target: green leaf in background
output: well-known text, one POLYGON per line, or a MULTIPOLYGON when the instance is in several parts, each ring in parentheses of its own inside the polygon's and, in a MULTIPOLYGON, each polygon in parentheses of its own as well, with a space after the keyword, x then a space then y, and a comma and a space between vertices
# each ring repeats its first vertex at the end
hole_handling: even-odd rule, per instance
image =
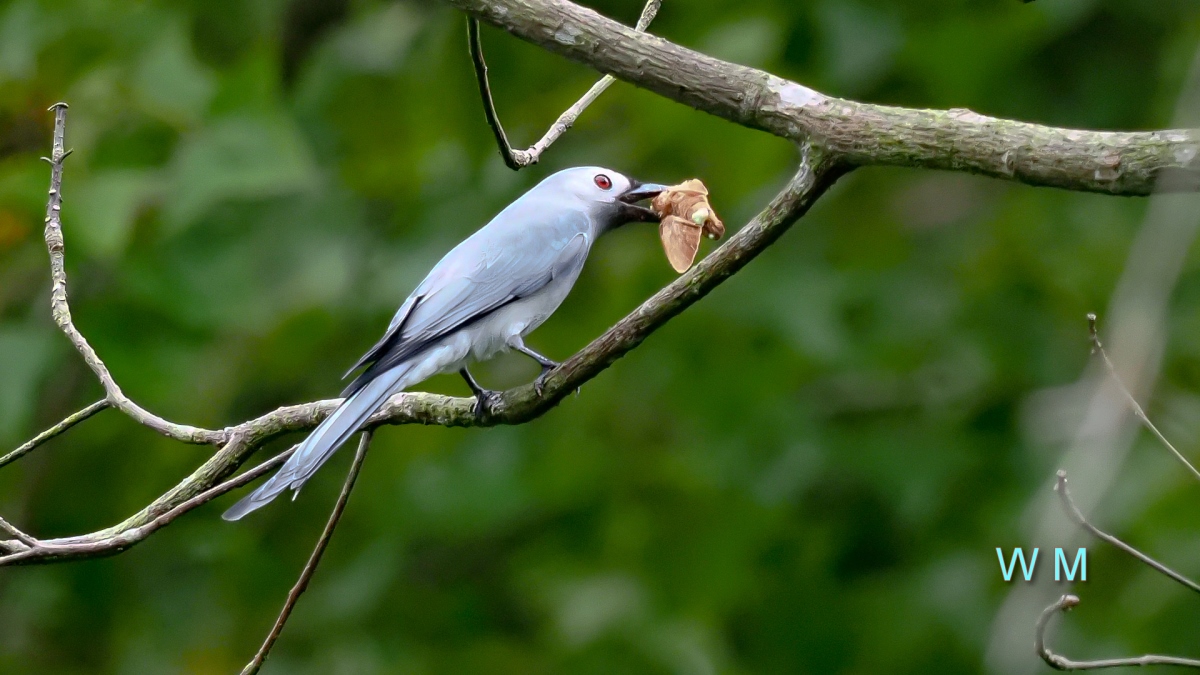
POLYGON ((7 444, 15 441, 19 431, 26 429, 39 399, 39 390, 43 376, 50 365, 55 345, 53 341, 54 332, 43 326, 28 326, 6 325, 0 327, 0 439, 7 444))
POLYGON ((113 170, 97 173, 78 181, 80 185, 72 200, 72 215, 64 221, 65 234, 73 244, 79 243, 85 254, 89 253, 102 258, 113 258, 120 255, 128 244, 135 221, 141 209, 161 196, 163 182, 159 171, 113 170))
POLYGON ((234 200, 257 200, 291 194, 315 188, 319 181, 318 172, 307 145, 293 122, 285 117, 231 117, 218 120, 183 139, 170 169, 169 195, 164 206, 164 220, 168 233, 179 233, 217 204, 234 200))

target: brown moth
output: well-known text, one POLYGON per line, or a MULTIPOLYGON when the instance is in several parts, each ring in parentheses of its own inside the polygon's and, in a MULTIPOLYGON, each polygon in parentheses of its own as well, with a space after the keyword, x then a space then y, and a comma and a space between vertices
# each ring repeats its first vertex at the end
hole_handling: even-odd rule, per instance
POLYGON ((690 268, 696 256, 702 233, 711 239, 721 238, 726 230, 708 201, 708 190, 699 179, 691 179, 669 188, 654 198, 650 207, 660 218, 660 237, 668 260, 677 273, 681 273, 690 268))

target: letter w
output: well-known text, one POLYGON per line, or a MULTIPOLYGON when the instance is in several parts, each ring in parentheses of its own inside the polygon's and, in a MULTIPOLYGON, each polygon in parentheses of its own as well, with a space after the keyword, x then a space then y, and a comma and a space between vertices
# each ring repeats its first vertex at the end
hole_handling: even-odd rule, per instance
POLYGON ((996 549, 997 554, 1002 574, 1004 581, 1011 581, 1018 559, 1020 560, 1023 576, 1026 581, 1030 581, 1036 565, 1039 549, 1035 548, 1027 565, 1026 559, 1022 548, 1018 547, 1014 549, 1009 563, 1006 568, 1004 557, 1001 548, 996 549))

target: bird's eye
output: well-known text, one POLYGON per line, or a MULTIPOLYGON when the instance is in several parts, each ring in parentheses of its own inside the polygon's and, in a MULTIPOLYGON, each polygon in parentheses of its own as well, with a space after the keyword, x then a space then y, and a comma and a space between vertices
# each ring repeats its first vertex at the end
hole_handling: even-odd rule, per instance
POLYGON ((600 188, 604 190, 609 190, 612 186, 612 181, 606 174, 597 174, 594 179, 595 184, 600 188))

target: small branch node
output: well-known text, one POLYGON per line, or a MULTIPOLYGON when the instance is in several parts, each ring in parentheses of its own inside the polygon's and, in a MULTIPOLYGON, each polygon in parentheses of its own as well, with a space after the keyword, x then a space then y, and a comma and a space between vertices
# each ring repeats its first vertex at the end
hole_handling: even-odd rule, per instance
POLYGON ((1200 668, 1200 660, 1169 656, 1147 655, 1136 657, 1079 661, 1072 660, 1051 650, 1046 642, 1046 633, 1048 625, 1054 615, 1068 611, 1079 605, 1080 599, 1074 595, 1068 594, 1062 596, 1055 602, 1044 609, 1036 622, 1035 641, 1035 652, 1046 664, 1055 669, 1064 671, 1083 670, 1136 666, 1167 665, 1195 668, 1200 668))
POLYGON ((25 533, 11 524, 3 518, 0 518, 0 529, 10 534, 16 539, 27 546, 32 550, 41 546, 41 542, 37 539, 25 533))
MULTIPOLYGON (((603 93, 615 80, 611 75, 604 76, 575 103, 562 113, 546 132, 541 139, 525 150, 517 150, 511 146, 497 113, 488 78, 488 69, 483 54, 479 33, 479 22, 474 16, 468 16, 468 43, 487 122, 492 131, 501 155, 506 165, 514 171, 538 163, 541 154, 575 123, 581 113, 603 93)), ((639 32, 644 32, 656 15, 663 0, 647 0, 635 28, 639 32)))

